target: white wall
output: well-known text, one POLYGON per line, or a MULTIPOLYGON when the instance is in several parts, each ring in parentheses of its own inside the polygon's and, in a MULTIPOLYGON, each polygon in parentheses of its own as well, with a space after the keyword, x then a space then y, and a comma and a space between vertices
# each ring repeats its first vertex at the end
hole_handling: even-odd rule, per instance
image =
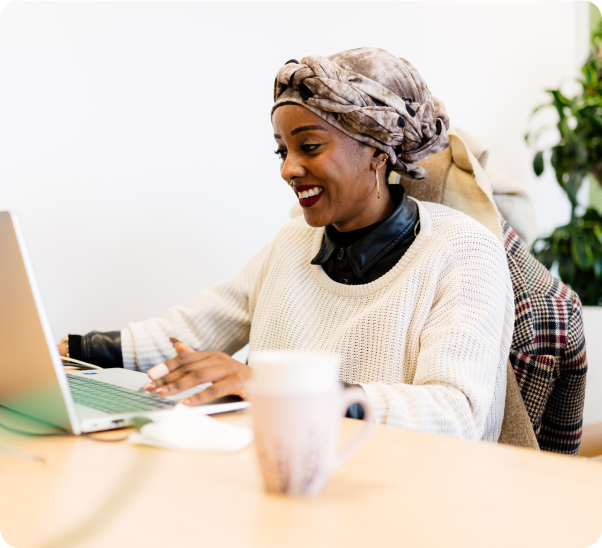
POLYGON ((547 230, 567 219, 568 205, 550 175, 537 181, 530 167, 532 153, 522 141, 531 109, 545 99, 543 90, 575 75, 586 51, 587 4, 569 2, 205 3, 86 3, 9 3, 0 16, 0 205, 19 211, 57 339, 64 334, 121 328, 127 321, 162 314, 169 305, 189 303, 200 289, 229 275, 275 235, 295 201, 290 190, 279 176, 269 116, 275 71, 288 59, 370 45, 380 46, 408 59, 421 71, 433 93, 445 103, 453 123, 471 132, 491 148, 491 162, 529 187, 536 200, 539 224, 547 230))
POLYGON ((602 307, 584 307, 583 312, 583 318, 586 342, 586 347, 588 362, 588 368, 584 412, 584 424, 602 422, 602 338, 600 335, 602 332, 602 307))

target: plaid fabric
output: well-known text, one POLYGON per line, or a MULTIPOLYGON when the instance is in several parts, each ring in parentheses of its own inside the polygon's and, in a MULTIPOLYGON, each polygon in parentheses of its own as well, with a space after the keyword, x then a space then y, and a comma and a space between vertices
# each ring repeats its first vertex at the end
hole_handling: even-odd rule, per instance
POLYGON ((507 222, 502 219, 502 229, 507 258, 515 296, 515 325, 510 358, 523 399, 541 449, 573 455, 578 454, 581 437, 587 363, 581 304, 577 294, 550 274, 548 270, 532 256, 507 222))

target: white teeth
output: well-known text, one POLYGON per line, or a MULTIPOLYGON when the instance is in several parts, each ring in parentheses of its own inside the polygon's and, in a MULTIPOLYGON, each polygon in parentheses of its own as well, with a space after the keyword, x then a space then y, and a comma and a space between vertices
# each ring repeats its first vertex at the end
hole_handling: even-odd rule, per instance
POLYGON ((324 190, 320 187, 313 187, 315 188, 304 191, 298 193, 298 197, 301 199, 305 199, 311 197, 316 196, 322 192, 324 190))

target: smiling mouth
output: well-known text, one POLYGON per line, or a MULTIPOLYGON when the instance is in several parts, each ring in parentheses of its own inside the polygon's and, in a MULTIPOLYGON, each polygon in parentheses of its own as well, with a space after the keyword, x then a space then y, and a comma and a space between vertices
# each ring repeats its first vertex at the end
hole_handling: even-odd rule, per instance
POLYGON ((299 193, 296 189, 295 191, 299 199, 307 199, 318 195, 322 193, 324 189, 318 186, 315 186, 315 187, 304 190, 300 192, 299 193))
POLYGON ((312 206, 322 197, 324 189, 320 186, 316 186, 312 187, 308 185, 301 185, 294 189, 297 196, 299 200, 299 203, 302 207, 307 208, 312 206))

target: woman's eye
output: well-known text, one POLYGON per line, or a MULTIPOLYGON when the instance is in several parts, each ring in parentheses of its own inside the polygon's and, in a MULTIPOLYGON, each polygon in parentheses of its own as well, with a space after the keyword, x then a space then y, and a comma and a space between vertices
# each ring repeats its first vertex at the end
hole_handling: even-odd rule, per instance
MULTIPOLYGON (((322 145, 320 144, 304 144, 299 148, 306 153, 310 153, 314 151, 322 145)), ((283 149, 279 149, 274 151, 275 154, 279 156, 282 161, 286 160, 288 151, 283 149)))
POLYGON ((318 144, 303 144, 301 147, 304 152, 312 152, 316 150, 316 149, 322 145, 318 144))

